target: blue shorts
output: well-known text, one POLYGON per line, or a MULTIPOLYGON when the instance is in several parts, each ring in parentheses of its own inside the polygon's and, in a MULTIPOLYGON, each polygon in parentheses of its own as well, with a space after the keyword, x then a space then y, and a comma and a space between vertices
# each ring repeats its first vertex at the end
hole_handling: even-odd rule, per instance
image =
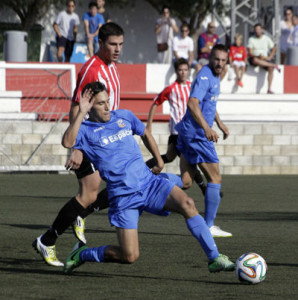
POLYGON ((191 139, 183 137, 180 135, 178 135, 178 140, 177 149, 183 154, 186 159, 190 164, 207 163, 219 163, 219 160, 214 146, 214 142, 210 141, 206 141, 198 139, 191 139))
POLYGON ((154 176, 147 186, 142 190, 136 192, 132 194, 115 197, 109 201, 111 205, 109 209, 109 218, 111 226, 115 226, 119 228, 130 229, 137 229, 139 217, 143 211, 151 212, 150 213, 163 216, 168 216, 170 212, 164 210, 164 206, 168 196, 175 184, 172 182, 160 176, 154 176), (125 207, 117 206, 117 203, 125 203, 125 207))

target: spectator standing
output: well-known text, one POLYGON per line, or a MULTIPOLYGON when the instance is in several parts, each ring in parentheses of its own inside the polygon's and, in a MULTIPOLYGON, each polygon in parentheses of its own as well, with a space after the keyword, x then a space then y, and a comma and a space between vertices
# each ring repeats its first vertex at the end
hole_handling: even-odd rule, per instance
POLYGON ((201 34, 200 35, 198 39, 198 64, 197 71, 199 71, 202 67, 203 66, 209 64, 209 60, 211 51, 214 45, 218 44, 220 41, 218 35, 214 32, 216 31, 216 27, 214 22, 209 22, 211 23, 208 23, 206 32, 205 32, 201 34))
POLYGON ((66 0, 66 10, 59 13, 53 25, 54 30, 56 34, 56 38, 58 51, 57 56, 59 62, 63 62, 63 52, 65 57, 65 62, 69 62, 73 51, 74 44, 76 39, 78 28, 80 21, 78 15, 74 12, 75 8, 75 0, 66 0))
POLYGON ((91 57, 99 50, 98 35, 99 28, 105 23, 104 18, 101 14, 98 13, 98 9, 97 2, 91 1, 88 6, 90 12, 86 12, 83 17, 84 26, 86 37, 85 37, 90 57, 91 57))
POLYGON ((282 20, 280 24, 281 33, 280 38, 280 42, 281 60, 281 64, 285 64, 286 58, 287 49, 291 44, 290 36, 292 32, 294 27, 293 20, 293 12, 292 8, 288 7, 285 11, 285 20, 282 20))
POLYGON ((294 15, 293 17, 293 21, 294 27, 293 31, 291 35, 291 38, 293 46, 298 47, 298 15, 294 15))
POLYGON ((192 39, 189 35, 190 31, 189 25, 187 23, 183 23, 180 28, 180 30, 181 34, 177 36, 174 37, 173 42, 173 48, 174 62, 178 60, 179 58, 183 58, 187 60, 190 67, 191 66, 192 67, 194 56, 194 44, 192 39))
POLYGON ((235 44, 230 47, 229 55, 229 59, 230 65, 234 70, 236 75, 237 85, 241 87, 243 87, 242 78, 244 73, 245 73, 247 61, 247 53, 245 47, 242 45, 243 39, 242 35, 238 34, 236 34, 235 39, 235 44))
POLYGON ((162 17, 156 20, 155 31, 157 41, 158 61, 160 63, 171 63, 172 59, 172 42, 174 35, 174 33, 178 33, 179 30, 174 19, 170 17, 170 8, 167 6, 163 6, 162 11, 162 17))
POLYGON ((264 67, 268 72, 268 93, 271 94, 274 92, 271 89, 273 77, 273 72, 276 68, 280 73, 279 67, 273 62, 273 58, 275 54, 276 50, 275 46, 272 40, 267 36, 263 34, 263 30, 262 25, 258 23, 254 27, 254 36, 250 37, 248 41, 248 47, 249 61, 251 65, 264 67))
POLYGON ((98 12, 99 13, 104 16, 105 23, 108 23, 112 21, 110 17, 110 16, 109 12, 105 9, 105 2, 107 1, 101 0, 97 0, 98 12))

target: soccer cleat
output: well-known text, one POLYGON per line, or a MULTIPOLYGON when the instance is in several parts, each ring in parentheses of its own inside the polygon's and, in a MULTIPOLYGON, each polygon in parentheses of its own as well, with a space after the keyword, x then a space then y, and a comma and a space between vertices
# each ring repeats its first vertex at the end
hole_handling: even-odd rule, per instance
POLYGON ((87 247, 87 246, 81 242, 77 242, 74 247, 72 251, 67 258, 65 262, 63 271, 65 274, 69 274, 76 268, 83 264, 85 262, 81 262, 79 256, 82 251, 88 248, 87 247))
POLYGON ((208 264, 208 268, 210 273, 213 273, 223 271, 234 271, 236 268, 236 264, 231 261, 226 255, 220 254, 219 255, 216 259, 212 260, 214 261, 209 261, 208 264))
POLYGON ((237 83, 238 86, 243 87, 244 86, 241 80, 240 79, 237 83))
POLYGON ((60 266, 64 266, 64 265, 61 261, 60 262, 56 256, 56 249, 55 245, 51 246, 47 246, 43 244, 42 245, 41 238, 43 236, 39 236, 32 244, 33 248, 39 253, 46 263, 50 265, 59 267, 60 266))
POLYGON ((85 228, 85 219, 84 219, 79 216, 77 216, 77 217, 73 224, 72 223, 73 232, 77 239, 85 244, 86 244, 86 239, 84 234, 85 228))
POLYGON ((212 225, 209 229, 213 237, 231 237, 232 235, 232 233, 224 231, 218 226, 212 225))

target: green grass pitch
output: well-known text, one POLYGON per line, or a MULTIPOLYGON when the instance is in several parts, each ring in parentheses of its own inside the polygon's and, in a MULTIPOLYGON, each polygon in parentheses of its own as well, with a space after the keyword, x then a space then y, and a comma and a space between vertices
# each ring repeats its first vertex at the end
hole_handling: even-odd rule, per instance
MULTIPOLYGON (((263 283, 254 286, 241 284, 233 273, 209 274, 205 256, 196 240, 190 235, 181 216, 173 214, 166 218, 145 214, 141 218, 139 224, 140 259, 131 265, 86 263, 76 270, 72 276, 63 276, 61 268, 52 267, 45 264, 31 246, 32 241, 46 230, 53 221, 58 211, 77 191, 76 177, 72 175, 40 174, 5 174, 0 177, 0 299, 162 299, 283 299, 298 299, 297 277, 298 271, 297 255, 298 237, 297 231, 298 219, 298 176, 223 176, 224 196, 217 215, 216 224, 233 233, 233 238, 216 238, 219 250, 235 260, 244 252, 256 252, 264 257, 269 267, 267 277, 263 283)), ((86 238, 90 247, 117 243, 114 229, 109 224, 106 211, 91 215, 87 220, 86 238)), ((58 257, 64 261, 76 240, 69 229, 57 242, 58 257)), ((196 200, 197 208, 203 212, 205 203, 198 188, 194 186, 187 193, 196 200)))

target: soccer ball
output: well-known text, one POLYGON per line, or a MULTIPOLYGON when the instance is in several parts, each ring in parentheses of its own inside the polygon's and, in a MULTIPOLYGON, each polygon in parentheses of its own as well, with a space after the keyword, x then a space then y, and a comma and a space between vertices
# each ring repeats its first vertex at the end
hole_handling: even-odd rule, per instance
POLYGON ((267 271, 267 265, 265 260, 259 255, 255 253, 246 253, 242 255, 241 255, 236 262, 236 275, 238 279, 242 282, 253 284, 256 284, 261 282, 265 279, 267 271))

